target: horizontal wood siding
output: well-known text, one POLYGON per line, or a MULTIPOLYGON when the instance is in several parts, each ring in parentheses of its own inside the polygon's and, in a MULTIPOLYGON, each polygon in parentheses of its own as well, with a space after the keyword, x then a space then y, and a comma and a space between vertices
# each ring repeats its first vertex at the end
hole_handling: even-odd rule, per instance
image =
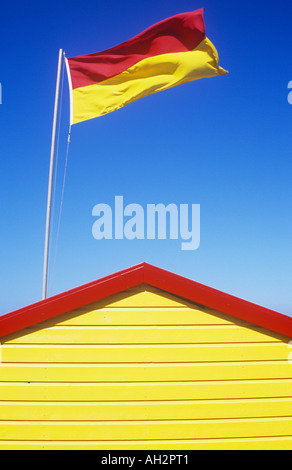
POLYGON ((292 350, 288 339, 264 329, 144 286, 89 305, 1 339, 0 392, 0 449, 228 449, 292 449, 292 365, 288 358, 292 350))

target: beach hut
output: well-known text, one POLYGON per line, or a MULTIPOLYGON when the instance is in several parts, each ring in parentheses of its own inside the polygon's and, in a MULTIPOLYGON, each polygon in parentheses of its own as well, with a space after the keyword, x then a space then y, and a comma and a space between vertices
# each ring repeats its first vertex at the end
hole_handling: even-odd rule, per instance
POLYGON ((0 317, 1 356, 0 375, 0 449, 100 449, 104 450, 151 449, 292 449, 292 318, 227 294, 148 264, 143 263, 0 317))

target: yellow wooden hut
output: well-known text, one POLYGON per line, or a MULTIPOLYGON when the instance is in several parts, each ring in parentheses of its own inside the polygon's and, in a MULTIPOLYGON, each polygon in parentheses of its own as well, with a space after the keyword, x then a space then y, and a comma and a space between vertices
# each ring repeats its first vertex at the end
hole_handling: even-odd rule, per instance
POLYGON ((152 266, 144 263, 0 317, 1 356, 0 371, 0 449, 157 449, 292 449, 292 318, 245 301, 152 266))

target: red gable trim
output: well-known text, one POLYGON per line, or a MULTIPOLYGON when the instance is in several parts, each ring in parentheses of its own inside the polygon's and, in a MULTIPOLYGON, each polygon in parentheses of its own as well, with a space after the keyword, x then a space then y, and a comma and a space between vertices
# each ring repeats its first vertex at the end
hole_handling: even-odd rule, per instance
POLYGON ((145 282, 173 294, 194 302, 201 305, 249 322, 255 325, 263 327, 272 331, 292 338, 292 317, 274 311, 206 286, 193 281, 149 265, 145 265, 145 282))
POLYGON ((145 263, 135 266, 68 291, 7 314, 0 317, 0 337, 12 333, 67 312, 144 283, 185 299, 243 320, 247 321, 275 332, 292 338, 292 318, 271 310, 246 301, 203 285, 196 282, 145 263))

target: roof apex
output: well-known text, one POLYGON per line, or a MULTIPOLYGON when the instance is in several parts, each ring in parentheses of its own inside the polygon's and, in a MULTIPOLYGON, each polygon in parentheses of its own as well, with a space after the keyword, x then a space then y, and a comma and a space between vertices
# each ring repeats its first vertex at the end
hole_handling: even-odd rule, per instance
POLYGON ((225 293, 144 262, 139 264, 54 296, 7 314, 0 317, 0 337, 12 333, 75 309, 145 283, 149 285, 198 304, 249 322, 272 331, 292 338, 292 317, 285 315, 225 293))

